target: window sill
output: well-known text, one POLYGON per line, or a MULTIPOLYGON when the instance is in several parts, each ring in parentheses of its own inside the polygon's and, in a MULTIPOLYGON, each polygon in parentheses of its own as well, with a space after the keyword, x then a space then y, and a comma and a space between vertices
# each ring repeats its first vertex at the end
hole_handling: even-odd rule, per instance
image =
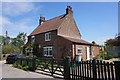
POLYGON ((44 40, 47 41, 52 41, 50 40, 44 40))
POLYGON ((52 57, 54 55, 43 55, 46 57, 52 57))

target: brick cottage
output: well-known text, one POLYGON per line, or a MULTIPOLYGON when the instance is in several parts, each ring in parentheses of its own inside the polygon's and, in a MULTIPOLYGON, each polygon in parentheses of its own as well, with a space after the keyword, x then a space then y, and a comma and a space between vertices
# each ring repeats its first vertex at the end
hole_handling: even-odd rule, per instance
POLYGON ((86 41, 82 39, 81 40, 81 35, 78 29, 74 19, 73 17, 73 13, 72 8, 71 6, 67 6, 66 11, 66 13, 57 17, 53 18, 49 20, 45 20, 45 17, 40 17, 39 24, 35 30, 28 36, 28 41, 24 47, 25 47, 26 54, 27 53, 29 53, 28 46, 32 43, 36 44, 39 47, 34 47, 37 49, 33 49, 34 55, 41 57, 48 57, 61 58, 65 58, 63 57, 68 56, 72 59, 76 58, 75 57, 75 56, 79 56, 80 60, 87 60, 91 59, 95 57, 99 54, 99 48, 101 48, 97 45, 95 45, 86 41))

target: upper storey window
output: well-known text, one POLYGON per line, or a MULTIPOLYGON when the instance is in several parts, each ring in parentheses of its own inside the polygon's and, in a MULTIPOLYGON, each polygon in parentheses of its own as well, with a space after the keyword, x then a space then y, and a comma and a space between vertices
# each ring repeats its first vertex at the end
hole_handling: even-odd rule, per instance
POLYGON ((35 36, 31 36, 31 42, 34 43, 35 41, 35 36))
POLYGON ((45 41, 50 41, 51 39, 51 32, 47 32, 49 33, 45 33, 45 41))

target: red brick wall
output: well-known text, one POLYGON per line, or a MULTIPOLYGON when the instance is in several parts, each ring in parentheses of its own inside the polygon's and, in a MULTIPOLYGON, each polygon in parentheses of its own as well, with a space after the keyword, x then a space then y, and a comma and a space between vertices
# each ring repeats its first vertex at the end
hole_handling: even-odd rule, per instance
MULTIPOLYGON (((86 47, 89 47, 90 57, 90 59, 94 58, 92 57, 91 46, 89 45, 85 45, 73 44, 72 46, 73 50, 72 48, 73 54, 73 56, 72 54, 73 58, 76 56, 74 55, 78 53, 78 48, 82 48, 82 59, 85 60, 86 60, 86 47), (74 47, 74 45, 75 45, 75 46, 74 47)), ((94 57, 98 57, 97 56, 99 53, 99 46, 93 46, 94 50, 93 54, 94 52, 94 57)))
POLYGON ((64 36, 68 36, 74 38, 80 39, 81 37, 80 33, 75 22, 73 17, 72 14, 68 14, 70 15, 67 15, 65 20, 64 21, 60 26, 58 29, 58 34, 64 36))
POLYGON ((55 48, 55 52, 54 56, 58 58, 62 58, 66 56, 71 56, 72 54, 72 42, 69 41, 62 37, 58 36, 56 40, 56 44, 54 48, 55 48))
MULTIPOLYGON (((42 48, 38 49, 37 56, 42 56, 43 54, 43 47, 50 46, 54 47, 53 48, 53 56, 56 58, 63 58, 65 56, 69 55, 69 56, 73 53, 69 51, 71 50, 72 52, 72 43, 64 38, 57 35, 57 30, 53 30, 55 31, 51 31, 51 40, 49 41, 45 41, 45 33, 40 33, 42 34, 35 35, 35 42, 36 44, 40 44, 42 46, 40 47, 42 48)), ((29 39, 28 41, 30 41, 29 39)))
MULTIPOLYGON (((91 47, 88 45, 82 45, 78 44, 80 45, 77 44, 74 46, 71 41, 69 41, 66 39, 57 35, 57 30, 53 30, 55 31, 51 31, 51 41, 45 41, 45 33, 40 33, 42 34, 35 35, 35 42, 36 44, 40 44, 41 46, 41 48, 36 51, 38 51, 36 55, 38 56, 42 56, 43 54, 43 47, 50 46, 54 47, 53 48, 53 56, 56 58, 62 58, 66 56, 74 57, 77 52, 78 54, 77 50, 78 48, 82 48, 82 54, 83 52, 82 56, 83 60, 86 60, 86 47, 90 47, 89 48, 91 47)), ((99 47, 95 46, 94 47, 94 55, 97 56, 99 52, 99 47)), ((28 41, 30 41, 29 39, 28 41)))
POLYGON ((94 50, 94 57, 96 58, 99 54, 100 47, 98 46, 93 46, 94 50))
POLYGON ((90 47, 89 48, 91 47, 88 45, 80 45, 76 44, 76 48, 75 51, 76 49, 76 54, 78 54, 78 48, 82 48, 82 60, 86 60, 86 47, 90 47))

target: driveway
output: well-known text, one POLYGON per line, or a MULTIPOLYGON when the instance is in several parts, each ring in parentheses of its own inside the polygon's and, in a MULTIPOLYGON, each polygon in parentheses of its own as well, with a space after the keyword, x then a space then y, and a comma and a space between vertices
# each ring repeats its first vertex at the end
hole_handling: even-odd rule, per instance
POLYGON ((9 64, 5 64, 5 61, 0 61, 0 74, 1 76, 1 71, 2 71, 2 78, 49 78, 53 79, 54 78, 48 75, 39 74, 34 72, 26 71, 25 71, 12 67, 13 66, 9 64), (1 70, 1 69, 2 69, 2 70, 1 70))

